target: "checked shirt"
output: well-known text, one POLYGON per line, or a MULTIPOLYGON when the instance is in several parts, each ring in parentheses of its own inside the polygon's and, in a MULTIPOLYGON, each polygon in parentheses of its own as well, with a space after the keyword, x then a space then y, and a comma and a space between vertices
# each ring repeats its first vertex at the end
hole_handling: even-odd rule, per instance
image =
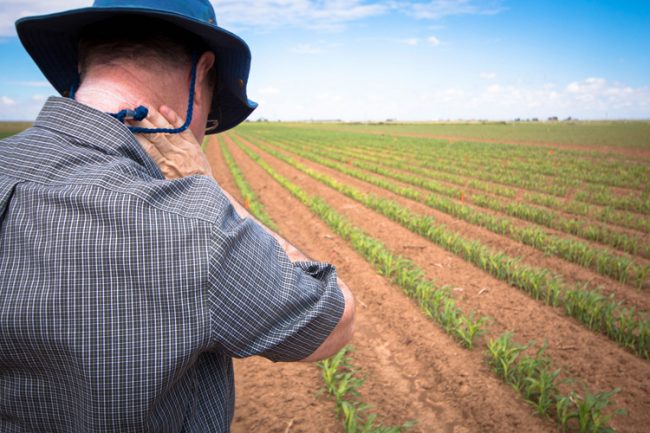
POLYGON ((53 97, 48 100, 32 128, 0 142, 0 432, 228 432, 233 413, 234 391, 232 357, 263 356, 275 361, 299 360, 311 354, 331 332, 342 314, 344 303, 332 266, 315 262, 291 263, 275 240, 253 221, 239 218, 214 180, 202 175, 168 181, 125 126, 112 117, 68 99, 53 97))

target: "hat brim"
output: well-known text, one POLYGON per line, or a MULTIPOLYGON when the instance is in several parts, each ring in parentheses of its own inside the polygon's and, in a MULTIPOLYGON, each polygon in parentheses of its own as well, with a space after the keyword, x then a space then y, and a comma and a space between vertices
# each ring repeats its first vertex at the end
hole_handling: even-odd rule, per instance
POLYGON ((240 38, 224 29, 174 13, 141 8, 111 8, 89 7, 52 14, 22 18, 16 22, 17 33, 23 45, 47 79, 60 94, 65 96, 78 79, 78 39, 82 29, 97 22, 119 15, 135 15, 160 19, 166 21, 203 39, 207 47, 214 52, 217 59, 217 74, 219 84, 214 94, 209 119, 218 121, 218 126, 208 133, 217 133, 230 129, 245 120, 257 106, 255 102, 248 100, 246 93, 246 85, 250 68, 251 55, 248 45, 240 38))

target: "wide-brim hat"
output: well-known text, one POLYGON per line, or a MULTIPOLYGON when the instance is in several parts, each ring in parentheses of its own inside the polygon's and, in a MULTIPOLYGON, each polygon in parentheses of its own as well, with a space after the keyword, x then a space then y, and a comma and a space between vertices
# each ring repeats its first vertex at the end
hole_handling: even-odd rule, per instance
POLYGON ((257 106, 255 102, 248 100, 246 91, 251 59, 250 49, 244 41, 234 34, 218 26, 214 10, 208 0, 95 0, 94 6, 45 15, 21 18, 16 23, 17 33, 23 45, 48 80, 60 94, 66 96, 73 85, 78 82, 78 41, 81 31, 94 23, 120 15, 134 15, 159 19, 165 21, 201 38, 209 49, 215 52, 218 84, 213 97, 209 120, 218 122, 218 127, 208 133, 226 131, 244 121, 257 106))

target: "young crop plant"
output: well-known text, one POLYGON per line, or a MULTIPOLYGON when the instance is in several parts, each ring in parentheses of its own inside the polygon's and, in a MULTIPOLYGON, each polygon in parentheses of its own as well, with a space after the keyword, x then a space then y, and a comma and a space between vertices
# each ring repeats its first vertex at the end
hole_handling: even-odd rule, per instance
MULTIPOLYGON (((521 263, 519 259, 491 249, 476 240, 469 240, 439 224, 430 216, 415 213, 403 207, 397 202, 361 192, 326 175, 302 164, 290 157, 267 146, 258 144, 261 149, 356 201, 382 214, 415 233, 423 236, 440 246, 488 272, 497 278, 523 290, 532 297, 552 306, 564 305, 568 298, 570 303, 573 296, 588 296, 592 289, 586 285, 572 289, 565 287, 560 276, 551 274, 547 269, 534 267, 521 263)), ((587 315, 581 314, 579 309, 565 308, 566 312, 582 322, 590 329, 603 333, 624 347, 632 349, 639 356, 647 358, 650 351, 647 339, 640 337, 645 326, 644 313, 632 315, 630 323, 615 321, 614 330, 610 332, 603 326, 593 326, 594 319, 587 315)), ((607 314, 613 314, 619 317, 623 307, 612 298, 605 303, 610 305, 606 308, 592 310, 598 324, 607 323, 607 314)), ((392 266, 383 262, 381 266, 392 266)), ((462 326, 459 320, 457 327, 462 326)), ((247 147, 241 147, 247 152, 247 147)))
POLYGON ((377 413, 370 413, 370 407, 359 401, 360 395, 359 388, 364 384, 364 379, 360 377, 358 369, 352 366, 350 354, 353 350, 351 346, 346 346, 334 356, 318 363, 322 371, 322 375, 327 393, 334 398, 338 415, 342 420, 345 433, 399 433, 404 432, 411 428, 416 422, 408 421, 399 426, 385 426, 377 422, 377 413))
POLYGON ((489 340, 487 353, 488 363, 495 373, 519 392, 539 415, 552 417, 556 420, 564 432, 595 433, 612 433, 616 432, 609 426, 612 417, 626 413, 621 409, 611 409, 611 399, 620 389, 598 393, 592 393, 587 386, 583 387, 583 397, 573 390, 564 396, 558 388, 559 383, 569 384, 576 381, 571 378, 560 379, 561 369, 552 370, 551 359, 546 353, 547 346, 546 342, 533 354, 527 353, 534 345, 534 341, 524 345, 513 342, 513 333, 507 332, 497 338, 489 340))
POLYGON ((619 408, 615 409, 611 408, 612 405, 611 398, 621 390, 617 388, 611 391, 593 394, 585 385, 582 396, 574 390, 567 395, 558 396, 555 403, 556 409, 557 419, 562 428, 563 433, 575 431, 582 433, 617 433, 608 424, 614 416, 626 414, 625 410, 619 408))

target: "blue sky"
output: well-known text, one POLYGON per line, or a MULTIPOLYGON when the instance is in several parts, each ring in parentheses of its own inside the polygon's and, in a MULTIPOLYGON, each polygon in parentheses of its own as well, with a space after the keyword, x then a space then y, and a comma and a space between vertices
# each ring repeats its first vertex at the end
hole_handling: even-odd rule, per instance
MULTIPOLYGON (((251 47, 253 61, 248 90, 250 98, 261 104, 251 118, 291 120, 324 119, 363 120, 416 120, 545 118, 553 116, 589 119, 650 118, 650 1, 468 0, 374 1, 352 0, 224 0, 214 2, 219 24, 243 37, 251 47)), ((0 120, 34 118, 47 95, 55 93, 20 46, 12 25, 17 17, 91 5, 90 0, 2 0, 0 7, 0 120)))

